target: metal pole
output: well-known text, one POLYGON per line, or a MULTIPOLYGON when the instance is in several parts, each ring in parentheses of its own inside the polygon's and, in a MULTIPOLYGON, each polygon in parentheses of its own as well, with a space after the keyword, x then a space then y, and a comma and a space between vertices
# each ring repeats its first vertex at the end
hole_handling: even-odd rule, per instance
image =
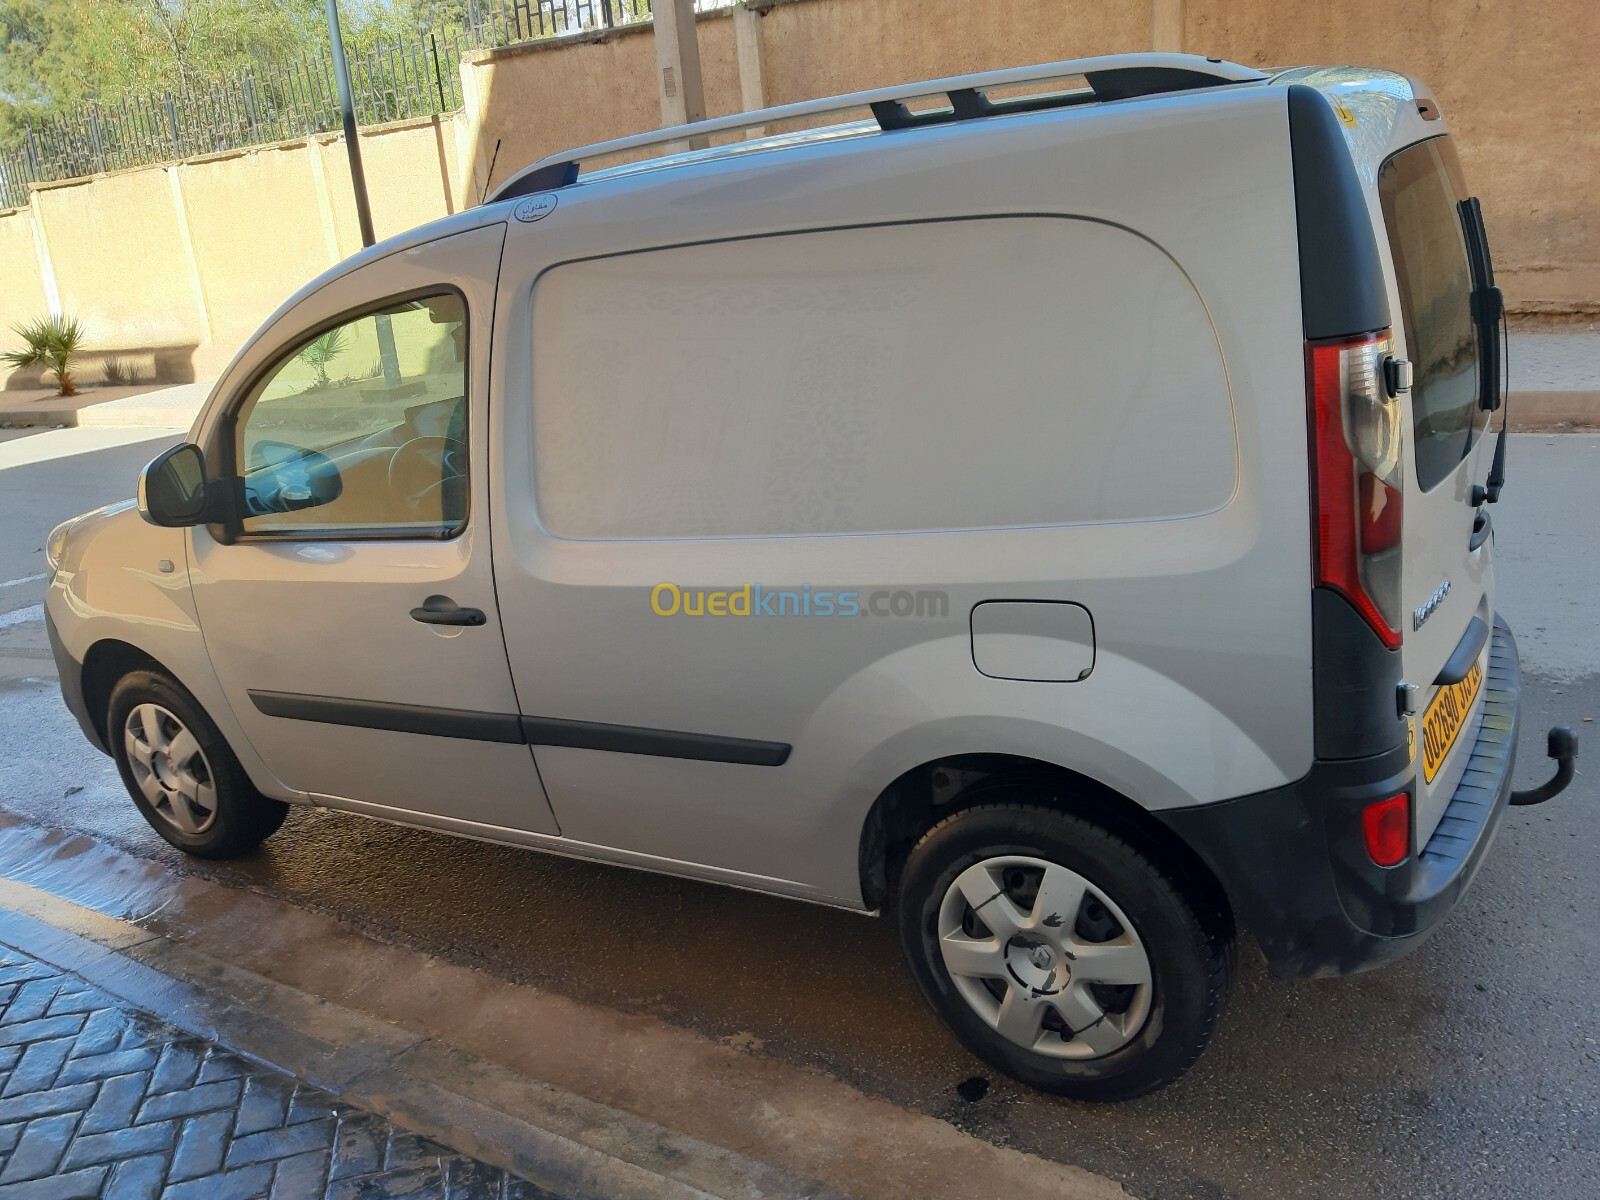
MULTIPOLYGON (((337 0, 324 0, 330 33, 331 54, 338 92, 359 225, 364 246, 372 246, 376 240, 370 210, 360 150, 348 64, 342 40, 337 10, 337 0)), ((400 379, 395 341, 390 316, 378 313, 375 320, 380 359, 386 385, 391 388, 398 386, 400 379)))
POLYGON ((364 246, 372 246, 376 241, 370 210, 358 138, 358 132, 348 66, 341 34, 336 0, 324 0, 330 36, 331 51, 359 225, 364 246))

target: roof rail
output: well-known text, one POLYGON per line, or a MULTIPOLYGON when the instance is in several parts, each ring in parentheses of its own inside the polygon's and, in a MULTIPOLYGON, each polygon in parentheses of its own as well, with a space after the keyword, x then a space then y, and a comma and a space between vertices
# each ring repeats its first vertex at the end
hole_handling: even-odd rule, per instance
POLYGON ((1090 102, 1111 100, 1267 79, 1262 72, 1235 63, 1185 54, 1136 53, 1102 56, 951 77, 848 94, 740 113, 602 142, 552 155, 518 171, 491 193, 489 203, 567 186, 577 181, 580 162, 655 147, 703 141, 711 135, 736 133, 780 122, 864 109, 870 110, 884 131, 1090 102), (1085 78, 1091 91, 1024 96, 992 102, 985 93, 989 90, 1074 79, 1085 78), (946 96, 948 108, 914 112, 906 102, 946 96))

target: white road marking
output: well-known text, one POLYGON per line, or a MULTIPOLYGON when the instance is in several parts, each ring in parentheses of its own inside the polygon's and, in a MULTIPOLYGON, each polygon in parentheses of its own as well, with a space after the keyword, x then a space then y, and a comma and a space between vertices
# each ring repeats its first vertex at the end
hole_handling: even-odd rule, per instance
POLYGON ((44 617, 44 606, 41 604, 0 614, 0 630, 2 630, 37 621, 42 621, 44 617))
POLYGON ((48 573, 36 574, 0 582, 0 589, 8 588, 21 585, 45 580, 49 578, 48 573))

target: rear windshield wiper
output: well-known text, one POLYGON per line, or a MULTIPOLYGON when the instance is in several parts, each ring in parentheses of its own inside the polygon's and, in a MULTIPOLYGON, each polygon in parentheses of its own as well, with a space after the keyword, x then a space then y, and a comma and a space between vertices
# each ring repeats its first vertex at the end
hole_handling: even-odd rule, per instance
MULTIPOLYGON (((1494 283, 1492 260, 1479 200, 1474 196, 1458 203, 1473 283, 1471 308, 1480 348, 1480 408, 1491 413, 1505 406, 1509 391, 1509 335, 1502 292, 1494 283)), ((1504 483, 1508 409, 1502 412, 1502 422, 1484 492, 1484 499, 1491 503, 1497 502, 1504 483)))

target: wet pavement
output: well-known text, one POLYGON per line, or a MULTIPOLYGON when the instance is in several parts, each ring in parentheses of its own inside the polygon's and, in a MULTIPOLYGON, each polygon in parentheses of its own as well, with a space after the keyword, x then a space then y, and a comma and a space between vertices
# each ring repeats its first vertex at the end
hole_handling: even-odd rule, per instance
POLYGON ((207 1040, 189 1037, 67 973, 0 944, 0 1196, 54 1200, 99 1196, 100 1200, 381 1200, 552 1200, 548 1194, 515 1177, 341 1102, 336 1096, 236 1056, 207 1040))
MULTIPOLYGON (((1433 939, 1408 959, 1370 976, 1303 983, 1273 981, 1246 945, 1233 998, 1212 1049, 1180 1084, 1132 1104, 1096 1108, 1048 1099, 991 1076, 987 1088, 959 1086, 987 1073, 954 1043, 917 997, 887 923, 799 904, 377 824, 344 814, 300 810, 256 857, 231 865, 185 861, 146 827, 121 792, 108 760, 87 749, 46 684, 50 663, 29 656, 30 624, 0 627, 0 742, 10 747, 0 770, 0 806, 37 823, 80 830, 186 873, 291 899, 379 937, 576 998, 664 1018, 780 1060, 829 1072, 876 1096, 946 1119, 990 1141, 1067 1161, 1121 1179, 1138 1195, 1199 1197, 1600 1195, 1600 929, 1595 922, 1600 815, 1592 761, 1600 746, 1582 716, 1600 717, 1600 437, 1516 438, 1506 498, 1495 513, 1502 610, 1518 633, 1526 667, 1519 787, 1544 779, 1543 730, 1557 721, 1575 724, 1589 742, 1575 786, 1545 807, 1510 812, 1475 889, 1433 939)), ((28 573, 15 538, 0 533, 0 582, 28 573)), ((126 492, 116 481, 96 478, 62 516, 126 492)), ((143 446, 94 452, 116 468, 154 452, 143 446)), ((0 614, 38 601, 0 589, 0 614)), ((0 469, 0 497, 17 496, 10 477, 28 468, 0 469)))

